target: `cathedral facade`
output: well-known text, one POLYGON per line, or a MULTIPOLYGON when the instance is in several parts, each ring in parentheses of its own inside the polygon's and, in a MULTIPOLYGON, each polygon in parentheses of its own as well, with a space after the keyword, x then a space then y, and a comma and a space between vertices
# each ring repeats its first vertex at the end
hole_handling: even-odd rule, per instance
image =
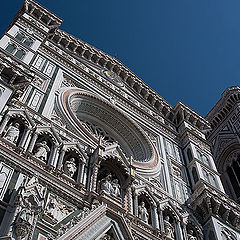
POLYGON ((119 61, 103 52, 59 29, 63 20, 33 0, 26 0, 0 41, 0 240, 8 239, 19 240, 52 240, 56 239, 95 240, 204 240, 235 240, 240 239, 240 208, 238 204, 240 195, 240 141, 239 137, 240 125, 240 87, 231 87, 226 90, 219 101, 205 118, 195 112, 180 101, 173 107, 119 61))

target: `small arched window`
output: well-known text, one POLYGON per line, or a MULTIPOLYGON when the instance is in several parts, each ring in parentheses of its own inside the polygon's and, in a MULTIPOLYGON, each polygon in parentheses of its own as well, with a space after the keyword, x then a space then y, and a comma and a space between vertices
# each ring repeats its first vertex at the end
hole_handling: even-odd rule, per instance
POLYGON ((192 153, 190 149, 188 147, 187 152, 187 154, 189 162, 191 162, 193 159, 192 153))
POLYGON ((23 43, 27 46, 30 47, 32 46, 33 42, 33 40, 29 38, 26 38, 23 43))
POLYGON ((196 168, 194 166, 192 169, 192 175, 194 182, 195 185, 198 181, 199 180, 196 168))
POLYGON ((17 48, 15 44, 12 43, 7 46, 6 51, 10 52, 8 53, 13 53, 16 49, 17 48))
POLYGON ((17 52, 15 54, 16 57, 20 59, 24 59, 23 58, 26 54, 26 52, 22 49, 21 49, 17 50, 17 52))
POLYGON ((23 41, 23 40, 25 37, 26 36, 22 33, 21 32, 17 33, 18 34, 14 37, 18 40, 21 41, 23 41))
POLYGON ((202 157, 202 161, 205 165, 209 166, 209 160, 204 154, 202 157))
POLYGON ((198 150, 197 152, 197 156, 198 160, 202 161, 200 160, 202 160, 202 156, 200 152, 198 150))

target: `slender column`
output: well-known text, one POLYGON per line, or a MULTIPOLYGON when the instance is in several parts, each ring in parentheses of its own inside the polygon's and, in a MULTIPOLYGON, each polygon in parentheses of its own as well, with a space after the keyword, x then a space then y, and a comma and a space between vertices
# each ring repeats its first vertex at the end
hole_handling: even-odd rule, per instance
POLYGON ((0 127, 0 135, 2 133, 5 128, 7 124, 10 119, 10 115, 6 115, 0 127))
POLYGON ((134 193, 134 213, 137 217, 138 215, 138 195, 135 191, 134 193))
POLYGON ((78 172, 76 181, 77 183, 81 183, 82 173, 82 166, 80 162, 79 162, 77 170, 78 172))
POLYGON ((54 146, 48 161, 48 165, 54 165, 54 162, 55 158, 59 145, 56 145, 54 146))
POLYGON ((27 127, 24 131, 23 135, 19 144, 19 147, 23 148, 28 137, 30 132, 30 129, 28 128, 27 127))
POLYGON ((152 220, 153 224, 153 228, 155 229, 159 229, 159 223, 157 213, 157 206, 153 205, 155 206, 152 206, 152 218, 153 222, 152 220))
POLYGON ((61 170, 63 163, 64 158, 66 150, 64 149, 62 149, 60 153, 60 156, 58 161, 57 168, 59 170, 61 170))
POLYGON ((34 147, 37 139, 38 138, 38 134, 36 131, 33 135, 32 139, 28 148, 28 152, 32 153, 34 147))
POLYGON ((81 167, 81 173, 80 178, 81 176, 80 181, 83 185, 85 181, 85 164, 86 163, 82 162, 81 167))
POLYGON ((183 229, 183 239, 188 239, 187 232, 186 224, 184 223, 182 223, 183 229))
POLYGON ((176 224, 175 231, 176 229, 176 235, 178 240, 184 240, 182 232, 181 223, 179 220, 176 224))
POLYGON ((86 187, 87 177, 87 170, 88 170, 86 166, 86 163, 83 163, 82 168, 83 166, 83 175, 82 182, 85 187, 86 187))

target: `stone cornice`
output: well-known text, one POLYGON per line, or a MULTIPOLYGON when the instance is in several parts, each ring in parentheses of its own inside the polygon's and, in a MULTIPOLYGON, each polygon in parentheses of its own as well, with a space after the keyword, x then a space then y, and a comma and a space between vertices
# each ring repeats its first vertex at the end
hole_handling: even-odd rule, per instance
POLYGON ((177 125, 178 124, 183 120, 188 122, 195 127, 201 130, 203 130, 210 129, 210 125, 208 121, 203 117, 197 113, 180 101, 175 105, 174 110, 174 114, 175 112, 174 119, 177 125))
POLYGON ((228 223, 234 227, 238 227, 238 231, 239 230, 240 210, 240 206, 236 203, 230 199, 229 199, 227 195, 210 187, 206 186, 203 182, 201 184, 196 191, 193 193, 191 197, 193 200, 190 205, 191 205, 199 221, 203 223, 206 222, 209 217, 214 215, 215 216, 223 220, 223 221, 228 223))
POLYGON ((221 97, 221 98, 207 115, 206 118, 211 124, 213 131, 221 124, 223 120, 225 120, 230 113, 236 103, 240 102, 240 88, 238 87, 228 87, 223 93, 221 97))

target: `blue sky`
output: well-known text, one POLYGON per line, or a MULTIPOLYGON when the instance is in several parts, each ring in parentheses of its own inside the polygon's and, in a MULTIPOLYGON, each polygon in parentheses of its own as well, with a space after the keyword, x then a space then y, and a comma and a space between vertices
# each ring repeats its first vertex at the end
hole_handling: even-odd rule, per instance
MULTIPOLYGON (((66 31, 111 55, 115 56, 173 106, 180 100, 204 117, 219 99, 222 93, 227 87, 239 85, 240 75, 240 0, 234 0, 125 0, 118 1, 114 0, 67 0, 41 0, 37 1, 65 20, 60 28, 66 31)), ((0 17, 0 34, 4 32, 23 2, 22 0, 10 0, 1 2, 2 9, 0 17)))

